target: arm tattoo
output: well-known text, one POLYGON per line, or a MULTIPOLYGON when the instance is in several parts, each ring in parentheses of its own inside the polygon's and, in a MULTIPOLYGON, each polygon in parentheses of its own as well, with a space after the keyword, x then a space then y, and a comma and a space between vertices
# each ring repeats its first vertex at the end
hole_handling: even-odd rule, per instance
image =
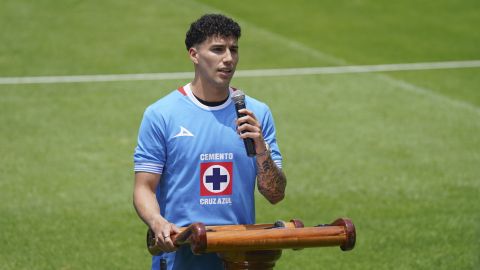
POLYGON ((259 164, 259 161, 257 161, 258 173, 257 172, 258 182, 258 189, 261 194, 267 198, 270 203, 274 204, 282 200, 284 197, 286 185, 286 178, 284 174, 275 164, 269 155, 266 160, 259 164))

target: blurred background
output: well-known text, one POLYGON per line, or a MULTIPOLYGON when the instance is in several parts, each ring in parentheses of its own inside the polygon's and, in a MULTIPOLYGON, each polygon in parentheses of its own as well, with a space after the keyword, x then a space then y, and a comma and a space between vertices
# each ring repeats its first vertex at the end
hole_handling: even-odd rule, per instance
POLYGON ((223 13, 236 19, 242 27, 238 70, 397 64, 408 63, 402 71, 352 73, 340 68, 336 74, 248 77, 236 77, 232 84, 269 105, 276 120, 278 141, 284 157, 284 170, 288 179, 286 200, 272 207, 257 191, 257 222, 264 223, 299 218, 308 226, 331 222, 339 217, 351 217, 357 228, 357 247, 349 253, 336 248, 323 248, 284 252, 275 269, 476 269, 480 263, 480 168, 480 31, 480 2, 475 0, 403 1, 345 0, 297 1, 141 0, 137 1, 45 0, 1 0, 0 8, 0 269, 149 269, 150 257, 145 247, 146 227, 137 216, 132 205, 133 169, 132 156, 144 108, 191 79, 179 79, 95 82, 90 76, 83 82, 60 82, 64 76, 140 74, 193 71, 184 44, 184 36, 191 22, 206 13, 223 13), (415 70, 413 63, 441 63, 455 61, 451 68, 415 70), (26 83, 28 77, 55 76, 51 83, 26 83))

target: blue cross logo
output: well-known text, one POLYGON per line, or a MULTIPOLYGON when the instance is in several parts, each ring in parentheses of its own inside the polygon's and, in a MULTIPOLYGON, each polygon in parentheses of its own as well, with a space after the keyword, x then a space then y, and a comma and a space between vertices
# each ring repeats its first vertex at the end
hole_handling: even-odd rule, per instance
POLYGON ((206 183, 212 183, 213 185, 213 190, 219 190, 221 189, 220 185, 222 184, 220 183, 224 183, 228 182, 228 178, 227 175, 221 175, 220 172, 220 168, 212 168, 213 172, 213 175, 207 176, 206 177, 206 183))

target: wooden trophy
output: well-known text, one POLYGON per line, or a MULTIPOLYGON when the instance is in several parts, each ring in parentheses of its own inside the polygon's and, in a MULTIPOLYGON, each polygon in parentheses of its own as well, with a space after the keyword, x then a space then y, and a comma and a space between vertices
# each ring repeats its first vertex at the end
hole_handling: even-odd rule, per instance
MULTIPOLYGON (((340 218, 330 224, 325 224, 312 227, 305 227, 302 221, 294 219, 289 222, 278 221, 273 224, 234 225, 216 226, 206 226, 202 223, 195 223, 181 229, 179 234, 171 235, 174 244, 178 246, 185 245, 190 245, 191 249, 194 254, 210 253, 215 252, 222 259, 226 270, 262 270, 273 269, 277 260, 281 257, 282 249, 292 249, 297 250, 305 248, 315 247, 339 246, 344 252, 355 248, 356 234, 355 228, 350 219, 340 218)), ((153 255, 157 255, 162 252, 156 243, 153 231, 149 230, 147 234, 147 245, 149 252, 153 255)))

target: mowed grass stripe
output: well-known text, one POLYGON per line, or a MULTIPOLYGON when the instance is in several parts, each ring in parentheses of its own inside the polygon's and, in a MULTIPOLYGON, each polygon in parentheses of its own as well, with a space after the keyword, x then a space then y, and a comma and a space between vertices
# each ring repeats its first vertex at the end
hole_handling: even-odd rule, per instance
MULTIPOLYGON (((236 72, 236 77, 268 77, 287 76, 310 75, 333 74, 361 73, 420 70, 449 69, 474 68, 480 67, 480 60, 471 60, 467 61, 428 62, 420 63, 406 63, 392 64, 370 65, 358 65, 344 66, 322 67, 290 68, 272 69, 240 70, 236 72)), ((124 81, 147 80, 167 80, 188 79, 193 77, 193 72, 174 72, 170 73, 155 73, 133 74, 88 75, 66 76, 49 76, 27 77, 10 77, 0 78, 0 84, 32 84, 55 83, 70 83, 93 82, 124 81)))

